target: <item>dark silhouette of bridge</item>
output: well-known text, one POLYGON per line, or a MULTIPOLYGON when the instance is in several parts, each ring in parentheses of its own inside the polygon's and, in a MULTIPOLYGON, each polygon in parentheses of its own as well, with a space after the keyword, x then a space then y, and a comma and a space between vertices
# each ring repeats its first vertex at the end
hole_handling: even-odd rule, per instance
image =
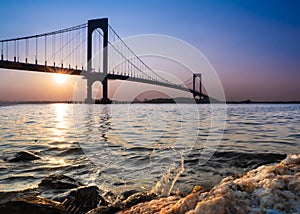
POLYGON ((209 97, 202 92, 202 83, 201 74, 195 74, 183 83, 179 84, 173 83, 155 72, 150 67, 144 63, 140 57, 136 55, 109 24, 106 17, 101 19, 89 20, 88 23, 65 29, 31 36, 2 40, 0 41, 1 45, 1 51, 0 68, 41 72, 56 73, 60 73, 72 75, 82 75, 87 81, 87 94, 86 103, 93 103, 92 94, 92 86, 95 81, 101 81, 103 88, 102 103, 109 103, 111 102, 108 96, 108 80, 122 80, 131 81, 167 87, 189 92, 193 94, 194 98, 199 97, 199 99, 206 99, 209 97), (109 70, 108 63, 115 59, 108 61, 109 57, 117 59, 109 70), (109 55, 108 50, 113 53, 109 55), (108 49, 109 45, 112 48, 108 49))

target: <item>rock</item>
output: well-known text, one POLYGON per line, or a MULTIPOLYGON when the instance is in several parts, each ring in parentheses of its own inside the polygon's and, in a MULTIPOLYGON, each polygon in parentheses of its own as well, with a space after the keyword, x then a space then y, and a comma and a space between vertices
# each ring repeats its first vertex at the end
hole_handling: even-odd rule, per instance
POLYGON ((49 188, 56 189, 68 189, 77 188, 81 186, 83 186, 84 185, 74 179, 64 175, 60 174, 52 174, 43 179, 39 185, 40 188, 44 188, 49 189, 49 188))
POLYGON ((130 196, 125 200, 123 202, 124 207, 128 208, 142 202, 149 201, 154 199, 157 198, 157 195, 153 193, 145 192, 140 192, 136 193, 130 196))
POLYGON ((206 192, 205 188, 202 186, 194 186, 192 190, 192 193, 200 192, 201 193, 206 192))
POLYGON ((137 190, 127 190, 129 191, 125 191, 121 193, 121 200, 125 200, 130 196, 134 194, 139 193, 139 191, 137 190))
POLYGON ((30 196, 32 197, 16 198, 12 199, 8 202, 0 205, 0 213, 3 214, 21 213, 40 214, 65 214, 66 212, 65 208, 58 203, 51 200, 40 197, 34 196, 30 196))
POLYGON ((106 191, 99 189, 99 193, 103 198, 110 203, 114 203, 115 201, 119 200, 118 197, 119 196, 116 196, 113 192, 109 191, 106 191))
MULTIPOLYGON (((268 166, 264 165, 252 170, 238 178, 230 176, 224 179, 217 185, 208 192, 196 191, 183 198, 175 198, 172 196, 157 200, 153 200, 135 205, 128 209, 118 212, 127 214, 140 213, 153 213, 174 214, 187 213, 191 214, 238 213, 268 213, 272 214, 291 213, 300 213, 300 196, 299 192, 300 186, 300 154, 289 154, 286 159, 275 165, 268 166)), ((132 197, 131 195, 127 200, 132 197)))
POLYGON ((128 209, 123 210, 117 213, 120 214, 138 214, 136 213, 147 214, 160 213, 163 208, 170 206, 175 204, 179 198, 178 196, 170 196, 166 198, 155 199, 147 202, 145 202, 139 203, 139 204, 128 209))
POLYGON ((22 162, 36 160, 41 159, 40 157, 33 153, 28 151, 21 151, 23 152, 17 152, 19 153, 15 154, 15 157, 14 158, 7 160, 10 162, 22 162))
POLYGON ((98 187, 94 186, 90 186, 86 187, 80 187, 74 190, 71 190, 62 203, 63 205, 70 214, 78 214, 85 213, 95 208, 99 205, 100 206, 106 206, 109 204, 99 195, 99 191, 98 187))
POLYGON ((113 202, 112 203, 105 206, 105 204, 94 209, 88 212, 90 214, 106 214, 115 213, 120 210, 131 207, 139 203, 146 202, 144 201, 149 201, 157 197, 157 195, 153 193, 145 192, 139 192, 136 190, 130 190, 122 193, 120 199, 117 199, 113 202))
POLYGON ((1 192, 0 190, 0 204, 4 204, 12 200, 16 200, 18 198, 26 198, 30 196, 38 196, 39 192, 40 193, 36 188, 31 188, 33 189, 25 189, 20 191, 16 191, 8 192, 5 191, 1 192))

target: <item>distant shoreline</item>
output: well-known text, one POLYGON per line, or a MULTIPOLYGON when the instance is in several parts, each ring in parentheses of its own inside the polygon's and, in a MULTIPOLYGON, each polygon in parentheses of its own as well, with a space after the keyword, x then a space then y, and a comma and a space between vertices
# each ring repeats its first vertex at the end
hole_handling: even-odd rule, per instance
MULTIPOLYGON (((176 103, 187 104, 191 104, 195 103, 195 101, 191 99, 168 99, 160 98, 158 99, 154 99, 142 101, 138 101, 136 100, 131 102, 129 101, 112 101, 112 104, 172 104, 176 103)), ((56 104, 60 103, 65 104, 84 104, 84 102, 82 101, 0 101, 0 106, 14 105, 21 104, 56 104)), ((300 104, 300 101, 251 101, 248 100, 244 101, 226 101, 226 104, 300 104)), ((205 102, 197 101, 197 104, 209 104, 209 102, 205 102)), ((95 104, 102 104, 101 101, 97 100, 96 99, 95 104)), ((224 103, 222 102, 213 102, 216 103, 224 103)))

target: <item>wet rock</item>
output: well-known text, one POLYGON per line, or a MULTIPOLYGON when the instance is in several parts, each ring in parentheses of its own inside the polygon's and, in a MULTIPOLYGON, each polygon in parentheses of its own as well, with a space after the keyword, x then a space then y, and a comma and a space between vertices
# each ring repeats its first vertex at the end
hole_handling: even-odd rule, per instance
POLYGON ((117 200, 113 203, 110 204, 106 206, 100 206, 88 212, 88 214, 106 214, 115 213, 121 210, 123 210, 127 208, 129 208, 137 204, 153 200, 153 199, 157 198, 157 195, 153 193, 145 192, 138 192, 135 190, 131 190, 123 193, 123 196, 121 196, 121 199, 127 197, 127 199, 122 201, 118 200, 117 200))
POLYGON ((84 185, 74 179, 64 175, 60 174, 52 174, 43 179, 39 185, 40 188, 44 188, 49 189, 49 188, 54 189, 68 189, 77 188, 81 186, 83 186, 84 185))
MULTIPOLYGON (((64 193, 59 193, 52 197, 51 200, 58 201, 56 202, 61 202, 61 203, 67 199, 72 191, 71 189, 71 191, 63 192, 64 193)), ((53 193, 52 191, 51 193, 53 193)))
POLYGON ((15 154, 15 157, 14 158, 7 160, 10 162, 23 162, 36 160, 41 159, 39 156, 31 152, 27 151, 21 151, 23 152, 17 152, 19 153, 15 154))
POLYGON ((62 203, 63 205, 70 214, 79 214, 87 212, 97 207, 98 206, 107 206, 108 204, 103 197, 100 196, 98 187, 94 186, 90 186, 86 187, 80 187, 76 189, 69 192, 65 198, 62 203))
POLYGON ((133 206, 139 203, 147 201, 150 201, 158 197, 157 196, 157 195, 153 193, 145 192, 140 192, 136 193, 130 196, 125 200, 123 202, 124 207, 128 208, 133 206))
POLYGON ((31 188, 33 189, 26 189, 19 191, 5 192, 7 191, 1 192, 0 193, 0 204, 4 204, 12 200, 16 200, 18 198, 24 198, 32 196, 38 196, 39 192, 40 193, 36 188, 31 188))
POLYGON ((139 193, 139 191, 137 190, 128 190, 121 193, 121 200, 125 200, 126 199, 130 196, 134 194, 139 193))
POLYGON ((116 196, 113 192, 105 190, 99 189, 99 194, 104 198, 105 198, 106 201, 112 204, 113 203, 118 200, 118 196, 116 196))
POLYGON ((21 213, 40 214, 65 214, 66 212, 65 208, 63 206, 58 203, 51 200, 40 197, 34 196, 30 196, 32 197, 16 198, 12 199, 8 202, 4 204, 0 204, 0 213, 3 214, 21 213))

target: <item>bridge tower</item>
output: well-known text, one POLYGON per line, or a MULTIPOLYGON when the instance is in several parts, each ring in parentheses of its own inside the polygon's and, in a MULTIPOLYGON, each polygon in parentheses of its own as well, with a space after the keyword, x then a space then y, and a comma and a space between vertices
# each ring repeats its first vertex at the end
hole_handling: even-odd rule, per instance
POLYGON ((202 99, 202 94, 203 96, 202 91, 202 77, 201 73, 196 73, 198 74, 193 74, 193 88, 194 94, 193 92, 194 100, 198 94, 199 96, 199 98, 202 99), (198 78, 199 80, 199 91, 197 94, 196 89, 196 82, 198 78))
POLYGON ((111 101, 108 97, 108 80, 107 76, 108 70, 108 19, 106 18, 101 18, 103 19, 99 19, 89 20, 88 22, 87 47, 87 73, 86 77, 87 81, 87 97, 85 101, 87 103, 94 103, 92 96, 92 86, 95 81, 97 81, 101 80, 103 88, 102 103, 111 103, 111 101), (92 72, 92 36, 93 32, 98 28, 100 28, 103 32, 103 73, 100 73, 92 72))

